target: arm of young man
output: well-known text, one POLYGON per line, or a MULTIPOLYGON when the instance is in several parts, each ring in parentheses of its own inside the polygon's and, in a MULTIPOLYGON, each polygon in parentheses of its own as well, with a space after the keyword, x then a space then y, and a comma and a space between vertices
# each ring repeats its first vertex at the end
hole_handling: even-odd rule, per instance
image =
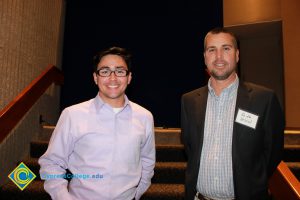
POLYGON ((44 155, 40 157, 39 161, 38 161, 41 167, 40 170, 40 175, 43 180, 45 180, 44 186, 45 190, 49 193, 52 199, 57 200, 71 200, 72 198, 68 191, 68 181, 62 177, 66 172, 67 167, 68 169, 68 157, 72 149, 72 141, 71 137, 69 133, 70 125, 70 120, 68 112, 65 110, 61 115, 59 120, 54 131, 50 140, 48 148, 44 155))
POLYGON ((144 144, 142 144, 141 148, 141 152, 142 172, 141 178, 138 186, 136 192, 135 199, 138 200, 147 190, 151 184, 151 178, 152 178, 154 174, 155 160, 155 146, 154 127, 153 118, 151 114, 151 118, 147 120, 146 127, 146 139, 144 144))

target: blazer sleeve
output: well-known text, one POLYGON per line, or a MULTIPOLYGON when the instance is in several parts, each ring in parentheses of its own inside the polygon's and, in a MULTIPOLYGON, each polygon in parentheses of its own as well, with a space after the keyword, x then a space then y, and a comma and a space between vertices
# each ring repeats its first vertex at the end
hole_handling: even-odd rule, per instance
POLYGON ((188 155, 189 157, 190 146, 188 142, 189 141, 187 137, 188 137, 188 122, 186 110, 185 105, 186 96, 184 94, 181 99, 181 140, 184 145, 187 157, 188 155))
POLYGON ((275 94, 276 93, 272 93, 266 112, 266 116, 264 126, 264 128, 267 134, 266 134, 265 138, 266 146, 265 144, 268 160, 267 166, 268 172, 268 177, 270 177, 271 176, 282 159, 283 155, 284 143, 284 134, 285 122, 284 115, 278 100, 275 94))

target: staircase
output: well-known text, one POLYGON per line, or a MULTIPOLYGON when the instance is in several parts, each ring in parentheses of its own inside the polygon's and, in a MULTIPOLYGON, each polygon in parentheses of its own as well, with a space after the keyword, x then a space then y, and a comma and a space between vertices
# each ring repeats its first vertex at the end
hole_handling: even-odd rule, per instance
MULTIPOLYGON (((155 132, 156 146, 156 154, 157 160, 155 167, 155 173, 152 180, 152 184, 146 193, 143 195, 142 200, 182 200, 184 197, 184 181, 186 165, 186 159, 183 146, 180 141, 180 129, 168 129, 156 128, 155 132)), ((54 127, 49 126, 45 126, 40 136, 38 141, 32 141, 30 147, 30 157, 22 161, 37 175, 36 180, 32 181, 22 192, 11 180, 7 184, 0 188, 0 199, 3 200, 40 200, 44 200, 51 199, 49 195, 43 190, 43 182, 39 177, 39 171, 38 158, 46 151, 49 139, 54 127)), ((293 133, 286 133, 285 136, 284 160, 295 175, 300 181, 300 133, 297 134, 293 133)))

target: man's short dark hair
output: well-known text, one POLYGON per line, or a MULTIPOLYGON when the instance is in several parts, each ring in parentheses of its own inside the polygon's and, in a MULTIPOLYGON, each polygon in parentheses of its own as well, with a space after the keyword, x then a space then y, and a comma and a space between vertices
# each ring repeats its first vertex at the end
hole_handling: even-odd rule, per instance
POLYGON ((131 70, 131 55, 125 48, 117 47, 110 47, 110 48, 102 50, 103 51, 99 52, 94 56, 93 60, 93 64, 94 72, 96 72, 98 65, 102 58, 107 55, 117 55, 123 58, 128 68, 129 73, 131 70))
POLYGON ((214 34, 225 33, 231 35, 233 39, 232 41, 234 45, 235 48, 238 49, 239 49, 238 44, 238 39, 236 35, 231 31, 223 27, 217 27, 213 29, 208 32, 205 37, 204 42, 204 52, 206 49, 206 39, 209 34, 214 34))

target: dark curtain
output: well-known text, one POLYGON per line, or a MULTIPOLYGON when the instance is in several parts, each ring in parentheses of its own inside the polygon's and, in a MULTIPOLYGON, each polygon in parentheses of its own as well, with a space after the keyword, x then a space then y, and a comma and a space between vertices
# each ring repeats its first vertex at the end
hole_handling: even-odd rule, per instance
POLYGON ((206 32, 215 26, 223 26, 222 0, 188 1, 169 1, 165 2, 145 1, 138 3, 111 1, 77 1, 67 0, 66 12, 63 63, 63 70, 65 77, 65 82, 62 89, 61 98, 61 109, 76 103, 87 100, 96 96, 97 90, 92 78, 92 57, 98 51, 111 46, 120 46, 128 49, 133 54, 133 79, 127 90, 127 94, 130 100, 142 105, 154 114, 155 126, 172 127, 180 127, 180 99, 182 94, 205 84, 205 66, 203 60, 203 39, 206 32))

